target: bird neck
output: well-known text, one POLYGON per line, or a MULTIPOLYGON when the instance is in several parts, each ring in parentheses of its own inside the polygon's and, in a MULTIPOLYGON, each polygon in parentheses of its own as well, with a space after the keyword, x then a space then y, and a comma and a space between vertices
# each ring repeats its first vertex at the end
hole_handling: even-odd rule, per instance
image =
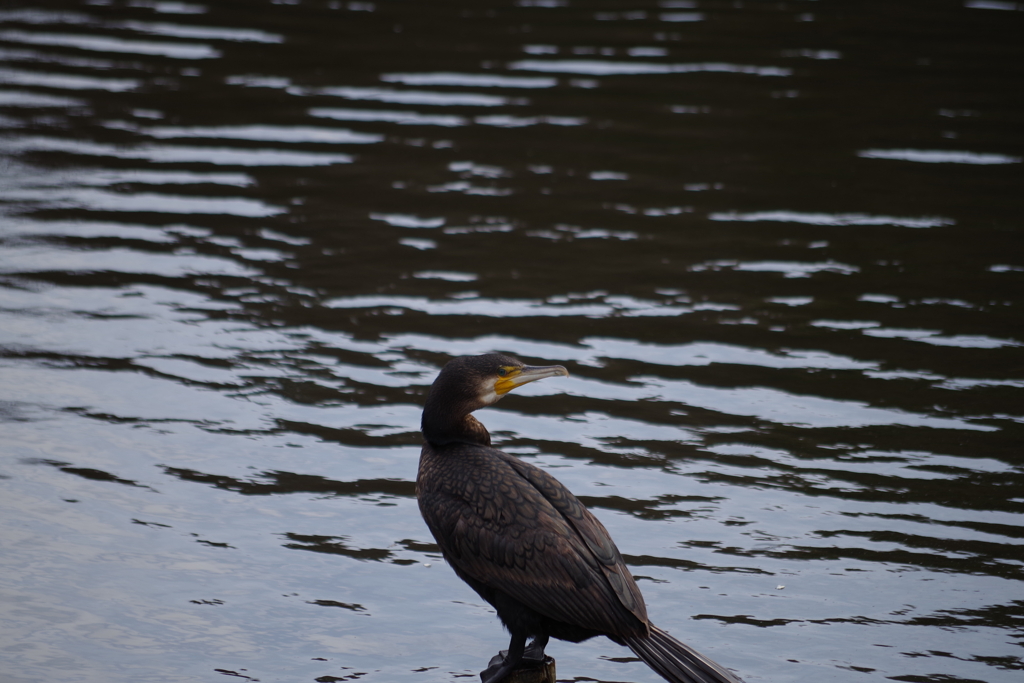
POLYGON ((457 442, 477 445, 490 446, 491 442, 489 433, 484 425, 472 415, 459 411, 452 412, 434 408, 428 403, 424 410, 422 419, 421 430, 426 441, 436 446, 457 442))

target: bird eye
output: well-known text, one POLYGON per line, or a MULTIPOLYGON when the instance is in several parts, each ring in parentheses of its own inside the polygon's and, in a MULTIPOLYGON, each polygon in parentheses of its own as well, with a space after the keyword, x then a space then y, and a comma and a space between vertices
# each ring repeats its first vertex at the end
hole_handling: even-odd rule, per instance
POLYGON ((508 370, 506 368, 502 367, 500 368, 499 368, 497 372, 500 377, 504 377, 508 374, 508 370))

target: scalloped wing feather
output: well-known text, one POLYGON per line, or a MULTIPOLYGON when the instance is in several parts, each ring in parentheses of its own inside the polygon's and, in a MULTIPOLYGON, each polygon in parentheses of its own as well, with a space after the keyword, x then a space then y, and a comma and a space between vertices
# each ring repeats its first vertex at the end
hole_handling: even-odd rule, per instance
POLYGON ((457 447, 441 458, 424 450, 419 479, 421 512, 448 560, 458 572, 488 586, 496 587, 530 608, 550 618, 608 634, 634 636, 647 634, 647 618, 641 594, 603 525, 563 485, 544 471, 495 449, 483 447, 457 447))

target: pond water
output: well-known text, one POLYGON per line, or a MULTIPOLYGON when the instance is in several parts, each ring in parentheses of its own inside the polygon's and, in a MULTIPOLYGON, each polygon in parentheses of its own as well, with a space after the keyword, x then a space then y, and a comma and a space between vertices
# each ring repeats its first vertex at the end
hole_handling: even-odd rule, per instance
MULTIPOLYGON (((529 385, 479 415, 501 447, 551 471, 579 495, 611 531, 644 592, 654 622, 751 681, 1019 682, 1024 663, 1024 40, 1022 2, 454 0, 444 2, 312 0, 5 0, 0 17, 0 682, 199 681, 448 681, 475 676, 508 640, 490 609, 447 568, 418 513, 414 495, 420 407, 431 380, 450 356, 501 350, 531 363, 563 363, 572 375, 529 385)), ((660 681, 625 649, 602 639, 550 646, 562 681, 660 681)))

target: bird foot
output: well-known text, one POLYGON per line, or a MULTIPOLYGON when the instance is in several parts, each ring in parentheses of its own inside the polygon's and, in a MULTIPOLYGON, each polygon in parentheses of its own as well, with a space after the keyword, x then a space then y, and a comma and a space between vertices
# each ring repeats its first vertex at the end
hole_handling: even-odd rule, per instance
POLYGON ((509 675, 514 667, 507 660, 508 650, 503 650, 489 660, 489 666, 484 670, 480 672, 481 683, 499 683, 509 675))
POLYGON ((513 673, 520 669, 534 669, 546 665, 551 659, 546 655, 541 647, 536 648, 531 645, 524 652, 523 656, 517 664, 511 666, 507 659, 508 650, 503 650, 490 659, 488 668, 480 672, 481 683, 499 683, 511 677, 513 673))
POLYGON ((544 652, 544 646, 534 642, 524 650, 522 660, 524 664, 534 665, 544 663, 547 658, 544 652))

